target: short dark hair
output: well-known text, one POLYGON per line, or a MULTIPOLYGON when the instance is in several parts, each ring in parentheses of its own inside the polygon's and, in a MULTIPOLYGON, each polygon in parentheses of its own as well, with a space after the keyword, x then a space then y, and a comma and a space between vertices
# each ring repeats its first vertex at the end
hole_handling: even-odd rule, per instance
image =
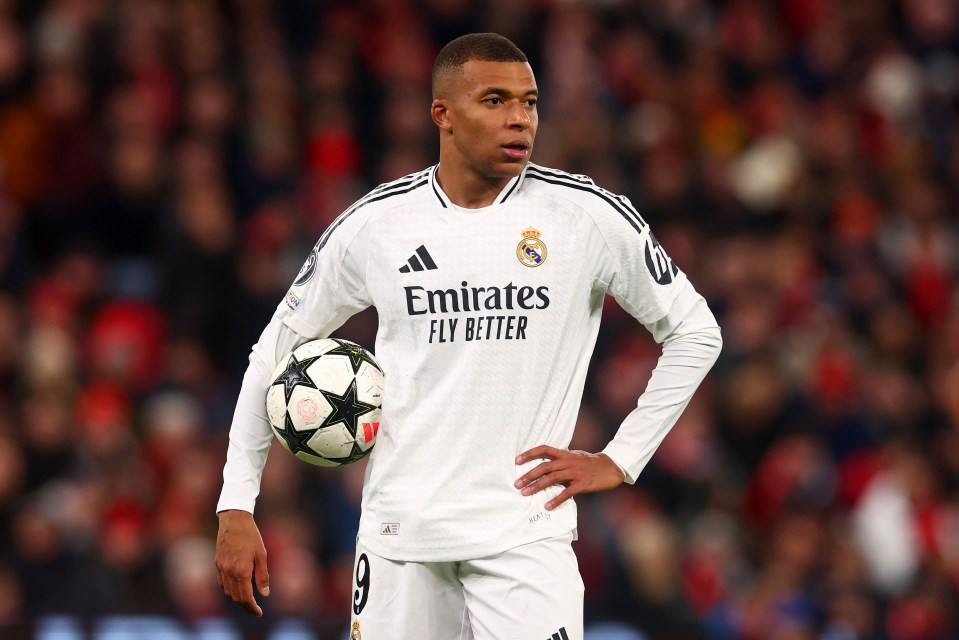
POLYGON ((519 47, 506 37, 495 33, 473 33, 458 37, 445 45, 438 54, 433 65, 432 75, 433 94, 436 98, 436 83, 438 75, 450 71, 455 71, 471 60, 490 62, 528 62, 528 58, 519 47))

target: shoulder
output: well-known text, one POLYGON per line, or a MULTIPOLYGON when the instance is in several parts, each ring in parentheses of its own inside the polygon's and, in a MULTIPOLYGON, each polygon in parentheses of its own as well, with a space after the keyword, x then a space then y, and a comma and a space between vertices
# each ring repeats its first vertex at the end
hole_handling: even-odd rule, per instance
POLYGON ((415 204, 421 196, 422 188, 428 186, 430 173, 434 167, 430 167, 390 182, 381 184, 356 201, 334 220, 322 235, 317 244, 318 248, 322 248, 334 235, 338 237, 348 236, 351 238, 374 217, 383 213, 415 204))
POLYGON ((573 173, 529 163, 526 170, 526 177, 531 193, 547 194, 570 201, 597 222, 609 217, 618 222, 626 222, 638 232, 642 232, 648 225, 626 196, 613 193, 599 186, 587 175, 573 173))
POLYGON ((377 203, 388 203, 386 207, 403 203, 420 195, 416 192, 429 184, 429 179, 434 167, 430 167, 420 171, 412 173, 393 181, 381 184, 355 202, 347 211, 354 211, 364 208, 381 209, 385 207, 381 204, 377 207, 377 203))

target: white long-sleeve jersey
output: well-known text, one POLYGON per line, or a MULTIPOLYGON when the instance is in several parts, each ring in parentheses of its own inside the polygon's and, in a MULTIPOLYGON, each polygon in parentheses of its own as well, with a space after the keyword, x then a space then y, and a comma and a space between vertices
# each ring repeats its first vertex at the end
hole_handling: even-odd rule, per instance
POLYGON ((566 449, 573 434, 590 357, 598 334, 604 296, 609 293, 661 343, 664 349, 646 390, 604 451, 624 470, 627 482, 634 482, 714 362, 721 346, 720 330, 705 303, 656 240, 629 200, 601 189, 588 178, 529 164, 487 208, 465 209, 452 204, 436 181, 436 166, 378 187, 342 214, 320 238, 252 353, 231 430, 223 488, 217 510, 242 509, 252 512, 272 435, 263 405, 268 378, 278 359, 300 342, 329 335, 351 315, 373 304, 380 319, 374 352, 386 376, 380 430, 366 473, 359 536, 368 550, 393 560, 440 561, 476 558, 576 529, 576 508, 572 499, 549 513, 543 504, 562 489, 556 486, 526 498, 512 483, 537 463, 516 466, 516 455, 541 443, 566 449))

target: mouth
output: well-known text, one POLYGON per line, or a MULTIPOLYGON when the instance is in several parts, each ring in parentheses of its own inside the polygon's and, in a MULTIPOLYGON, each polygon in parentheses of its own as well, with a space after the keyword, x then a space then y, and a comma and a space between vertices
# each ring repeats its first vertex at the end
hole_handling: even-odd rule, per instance
POLYGON ((518 140, 516 141, 512 141, 501 146, 501 147, 509 157, 519 159, 527 157, 530 151, 530 144, 525 141, 518 140))

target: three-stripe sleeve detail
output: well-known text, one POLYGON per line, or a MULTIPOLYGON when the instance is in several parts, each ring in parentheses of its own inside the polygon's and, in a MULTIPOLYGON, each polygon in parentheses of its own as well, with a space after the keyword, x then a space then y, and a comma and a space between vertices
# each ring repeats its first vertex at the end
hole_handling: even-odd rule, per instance
POLYGON ((317 252, 323 248, 331 235, 336 229, 341 224, 359 209, 368 204, 395 196, 408 193, 428 183, 428 177, 421 172, 416 174, 385 185, 376 189, 355 203, 338 217, 323 234, 317 243, 315 250, 317 252))
POLYGON ((638 212, 632 207, 626 199, 597 186, 591 181, 581 181, 569 174, 548 172, 537 166, 529 166, 527 170, 527 177, 556 185, 570 188, 593 194, 605 201, 619 213, 637 232, 641 233, 648 225, 638 212))

